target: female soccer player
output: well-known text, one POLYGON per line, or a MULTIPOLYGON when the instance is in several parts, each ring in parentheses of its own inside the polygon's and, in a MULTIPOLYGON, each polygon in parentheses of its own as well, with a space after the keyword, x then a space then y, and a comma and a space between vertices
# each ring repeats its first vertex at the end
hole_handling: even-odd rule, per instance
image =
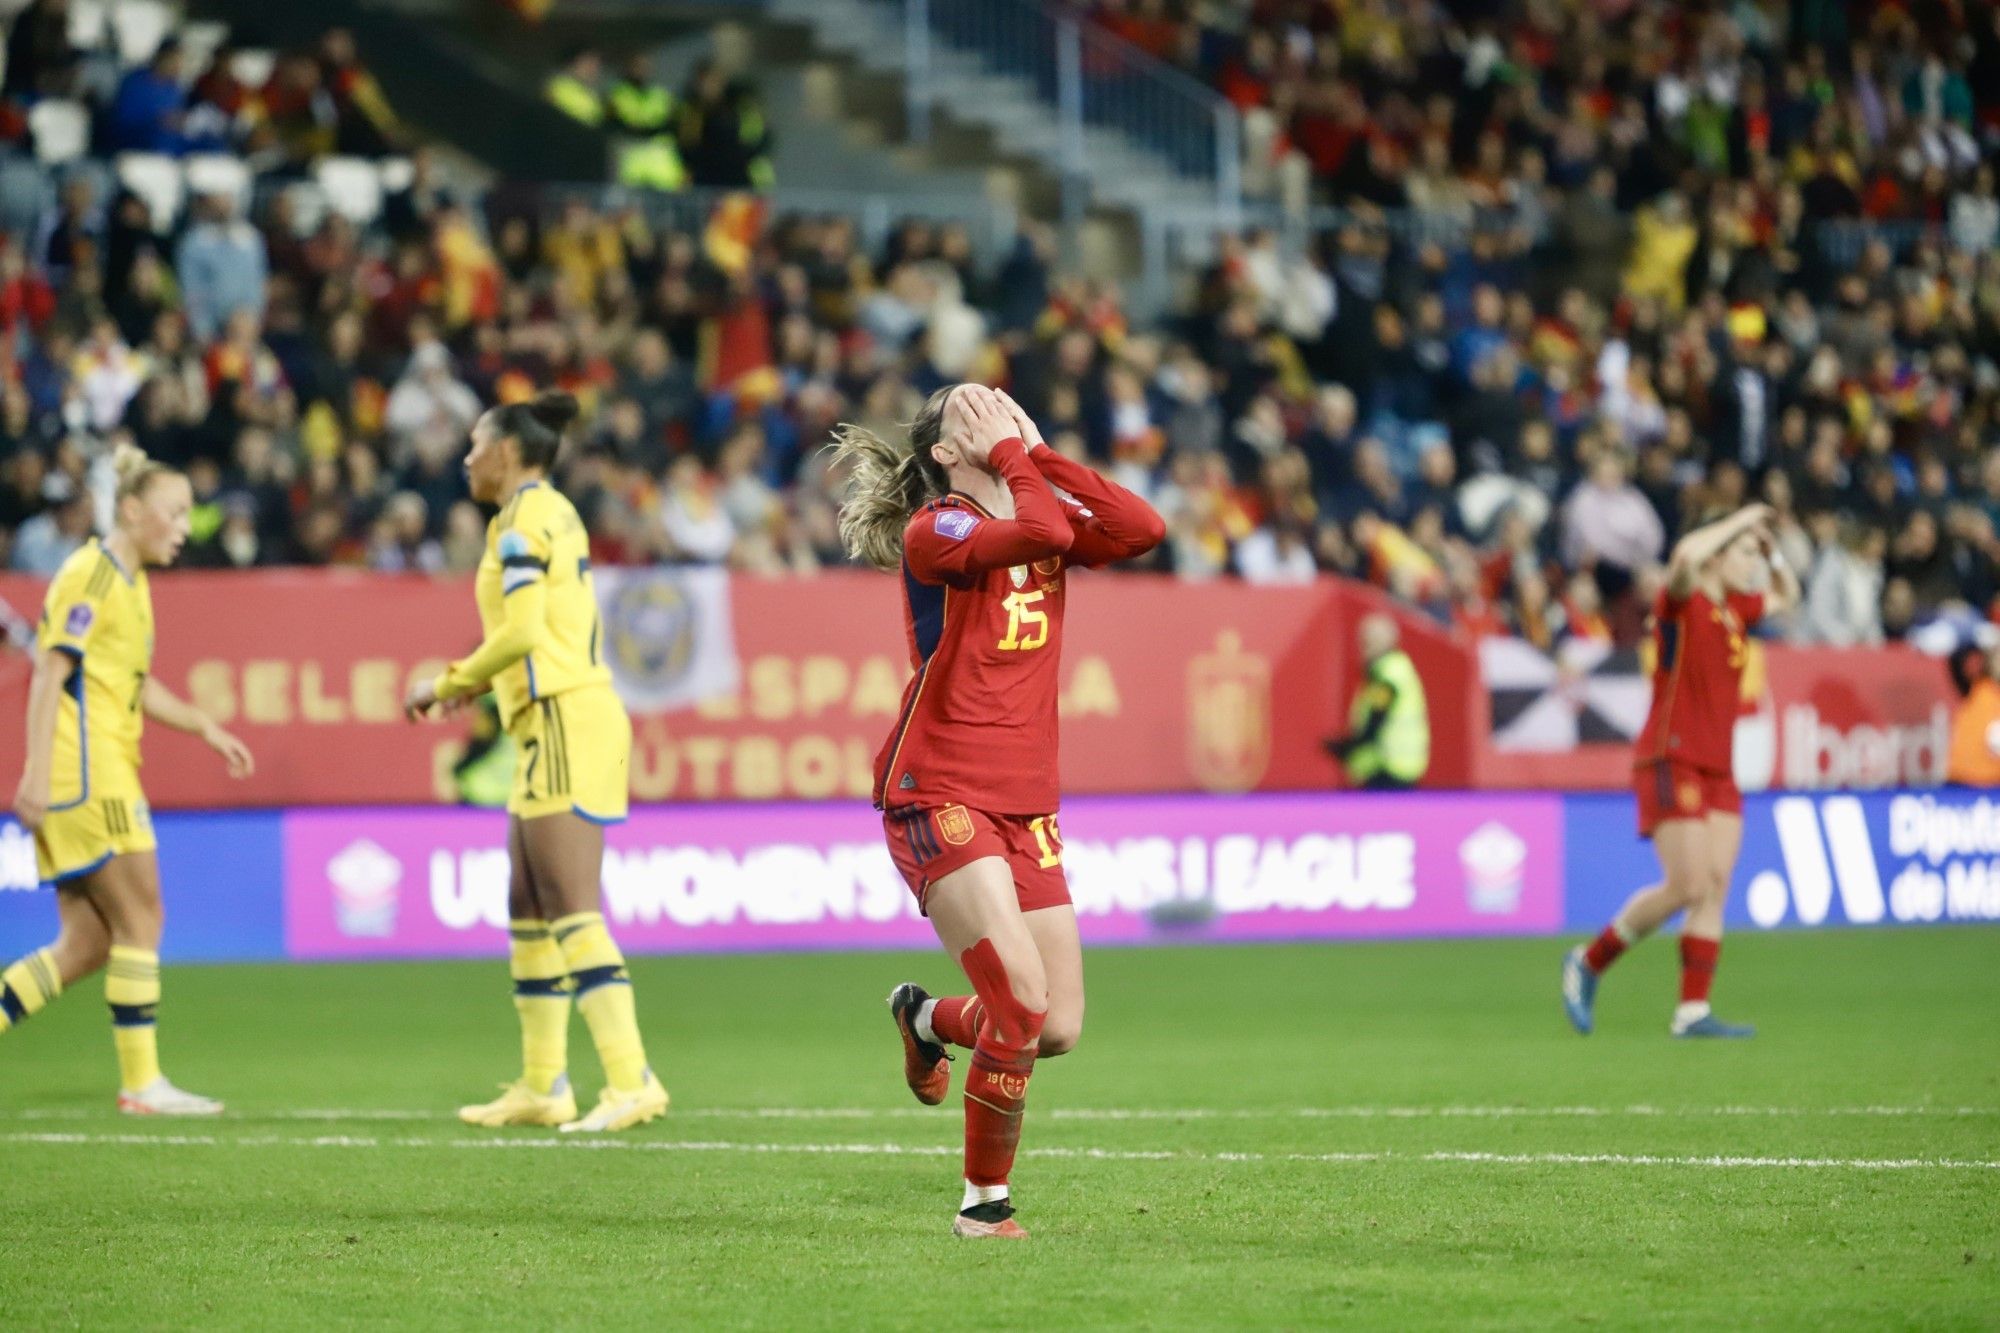
POLYGON ((1680 945, 1682 968, 1680 999, 1669 1029, 1675 1037, 1748 1038, 1755 1029, 1720 1021, 1708 1004, 1723 932, 1724 906, 1742 837, 1741 796, 1732 777, 1732 745, 1746 651, 1746 633, 1765 613, 1781 611, 1798 600, 1799 582, 1770 544, 1770 509, 1758 503, 1683 537, 1672 554, 1651 627, 1655 656, 1652 706, 1636 747, 1634 778, 1641 835, 1652 839, 1664 870, 1664 882, 1633 893, 1610 924, 1588 945, 1573 949, 1564 959, 1562 982, 1564 1009, 1579 1034, 1591 1033, 1597 979, 1623 952, 1678 912, 1685 912, 1680 945))
POLYGON ((23 1021, 84 977, 109 964, 106 987, 120 1072, 118 1108, 127 1114, 218 1115, 223 1103, 178 1089, 160 1073, 155 1017, 161 991, 158 953, 163 923, 156 844, 139 776, 141 735, 145 718, 202 737, 239 780, 253 772, 252 756, 243 743, 150 675, 155 625, 146 568, 171 564, 188 535, 192 495, 186 477, 125 444, 114 453, 116 529, 102 541, 91 540, 62 564, 48 590, 37 636, 26 723, 27 759, 14 801, 15 814, 35 835, 40 879, 55 889, 59 924, 57 940, 0 971, 0 1033, 23 1021))
POLYGON ((877 758, 874 793, 893 857, 949 955, 962 966, 974 994, 934 1000, 914 983, 898 986, 888 999, 903 1042, 906 1080, 921 1102, 937 1105, 950 1089, 945 1044, 973 1049, 965 1091, 965 1191, 953 1231, 967 1237, 1020 1238, 1008 1184, 1034 1061, 1072 1049, 1081 1030, 1084 1002, 1080 941, 1063 871, 1057 817, 1057 689, 1067 567, 1098 565, 1143 554, 1164 538, 1164 523, 1142 499, 1053 451, 1012 399, 978 385, 959 385, 933 394, 899 445, 845 426, 835 452, 853 466, 852 491, 839 520, 848 551, 883 570, 901 570, 913 668, 897 724, 877 758))
POLYGON ((474 583, 484 640, 473 653, 409 692, 405 709, 412 719, 438 708, 453 712, 490 686, 519 753, 509 806, 511 957, 515 1002, 522 1030, 523 1076, 493 1102, 460 1108, 461 1120, 482 1126, 559 1125, 564 1132, 617 1131, 658 1118, 669 1106, 668 1093, 647 1065, 628 972, 601 914, 600 881, 605 825, 622 821, 627 812, 631 726, 600 654, 600 628, 584 526, 572 504, 546 480, 578 403, 568 394, 552 392, 486 412, 475 425, 465 466, 472 496, 499 506, 474 583), (566 1069, 571 993, 588 1025, 608 1082, 597 1105, 580 1119, 566 1069))

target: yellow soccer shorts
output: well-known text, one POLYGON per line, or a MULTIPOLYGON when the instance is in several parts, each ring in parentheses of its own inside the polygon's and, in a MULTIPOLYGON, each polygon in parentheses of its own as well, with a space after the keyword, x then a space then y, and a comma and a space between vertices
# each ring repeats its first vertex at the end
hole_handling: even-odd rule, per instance
POLYGON ((526 820, 567 811, 599 824, 623 821, 629 811, 628 779, 631 744, 631 723, 617 694, 609 686, 593 685, 532 701, 510 722, 508 730, 517 747, 515 774, 507 808, 511 814, 526 820))
POLYGON ((104 866, 113 856, 154 851, 157 846, 146 800, 141 796, 93 797, 87 801, 48 813, 35 835, 39 873, 43 886, 72 882, 104 866))

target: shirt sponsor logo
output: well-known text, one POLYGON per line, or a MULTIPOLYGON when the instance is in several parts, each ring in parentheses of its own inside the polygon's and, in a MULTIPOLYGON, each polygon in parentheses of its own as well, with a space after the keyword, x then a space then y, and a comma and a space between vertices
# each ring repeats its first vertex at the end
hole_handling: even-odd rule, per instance
POLYGON ((971 534, 977 523, 977 517, 965 511, 953 509, 939 512, 934 521, 935 532, 951 540, 963 540, 971 534))

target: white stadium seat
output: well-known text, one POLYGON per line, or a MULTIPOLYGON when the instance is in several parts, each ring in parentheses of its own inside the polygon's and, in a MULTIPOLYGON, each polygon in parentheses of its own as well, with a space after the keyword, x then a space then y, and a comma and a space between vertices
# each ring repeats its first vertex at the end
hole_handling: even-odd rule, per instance
POLYGON ((190 20, 179 25, 178 34, 185 56, 183 78, 191 83, 207 70, 214 55, 228 39, 229 27, 226 23, 206 20, 190 20))
POLYGON ((198 154, 186 158, 182 164, 187 197, 192 199, 222 194, 230 199, 235 213, 240 216, 246 212, 252 185, 251 172, 242 160, 226 154, 198 154))
POLYGON ((385 195, 397 193, 408 188, 414 180, 415 170, 413 162, 409 158, 393 157, 382 159, 379 164, 379 173, 382 189, 385 195))
POLYGON ((248 88, 261 88, 269 79, 276 64, 276 55, 272 50, 258 48, 238 50, 232 57, 231 68, 236 78, 248 88))
POLYGON ((145 202, 154 228, 160 232, 170 229, 179 213, 183 196, 182 166, 174 159, 160 153, 121 153, 114 164, 119 182, 145 202))
POLYGON ((68 33, 72 46, 84 50, 95 50, 104 44, 108 29, 108 10, 103 0, 73 0, 69 13, 68 33))
POLYGON ((129 67, 141 65, 150 61, 173 26, 173 15, 161 0, 117 0, 111 11, 111 24, 116 40, 116 47, 121 63, 129 67))
POLYGON ((365 159, 352 157, 330 157, 321 161, 316 168, 316 179, 325 192, 329 207, 358 224, 364 225, 374 220, 381 212, 382 198, 381 177, 374 163, 365 159))
POLYGON ((89 147, 90 119, 88 111, 81 103, 62 99, 49 99, 37 103, 29 110, 29 123, 37 158, 45 163, 59 164, 82 157, 89 147))
POLYGON ((318 230, 328 211, 328 201, 325 191, 317 184, 310 181, 299 181, 283 187, 282 192, 289 202, 292 210, 292 232, 301 238, 311 235, 318 230))

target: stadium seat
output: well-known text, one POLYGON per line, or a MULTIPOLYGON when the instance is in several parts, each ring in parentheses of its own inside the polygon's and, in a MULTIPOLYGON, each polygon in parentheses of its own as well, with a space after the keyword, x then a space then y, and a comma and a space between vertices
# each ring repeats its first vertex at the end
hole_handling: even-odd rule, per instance
POLYGON ((109 15, 120 62, 129 67, 148 63, 173 27, 173 15, 161 0, 117 0, 109 15))
POLYGON ((225 154, 200 154, 186 158, 182 164, 187 196, 193 198, 217 195, 228 196, 234 210, 240 216, 245 210, 250 198, 252 179, 249 169, 241 159, 225 154))
POLYGON ((281 193, 288 199, 292 212, 292 232, 300 238, 310 235, 318 230, 328 211, 327 193, 316 183, 311 181, 297 181, 283 187, 281 193))
POLYGON ((205 71, 214 55, 229 38, 229 27, 226 23, 206 20, 191 20, 181 24, 177 33, 185 55, 183 78, 191 83, 205 71))
POLYGON ((108 10, 103 0, 73 0, 69 12, 68 33, 72 46, 84 50, 94 50, 105 44, 108 33, 108 10))
POLYGON ((399 192, 408 188, 414 179, 415 171, 413 164, 409 158, 394 157, 382 159, 379 163, 379 176, 382 189, 385 195, 399 192))
POLYGON ((329 207, 358 224, 367 225, 380 214, 383 193, 381 176, 374 162, 354 157, 330 157, 321 161, 316 168, 316 179, 325 193, 329 207))
POLYGON ((82 157, 89 147, 90 119, 88 111, 81 103, 63 99, 48 99, 36 104, 29 110, 29 122, 37 159, 45 163, 58 165, 82 157))
POLYGON ((155 229, 164 232, 171 228, 179 213, 183 197, 183 178, 180 163, 165 154, 135 153, 120 154, 116 161, 118 182, 145 201, 155 229))
POLYGON ((256 48, 246 48, 235 53, 231 60, 231 68, 237 79, 250 88, 262 88, 268 81, 276 64, 276 53, 268 49, 256 48))

